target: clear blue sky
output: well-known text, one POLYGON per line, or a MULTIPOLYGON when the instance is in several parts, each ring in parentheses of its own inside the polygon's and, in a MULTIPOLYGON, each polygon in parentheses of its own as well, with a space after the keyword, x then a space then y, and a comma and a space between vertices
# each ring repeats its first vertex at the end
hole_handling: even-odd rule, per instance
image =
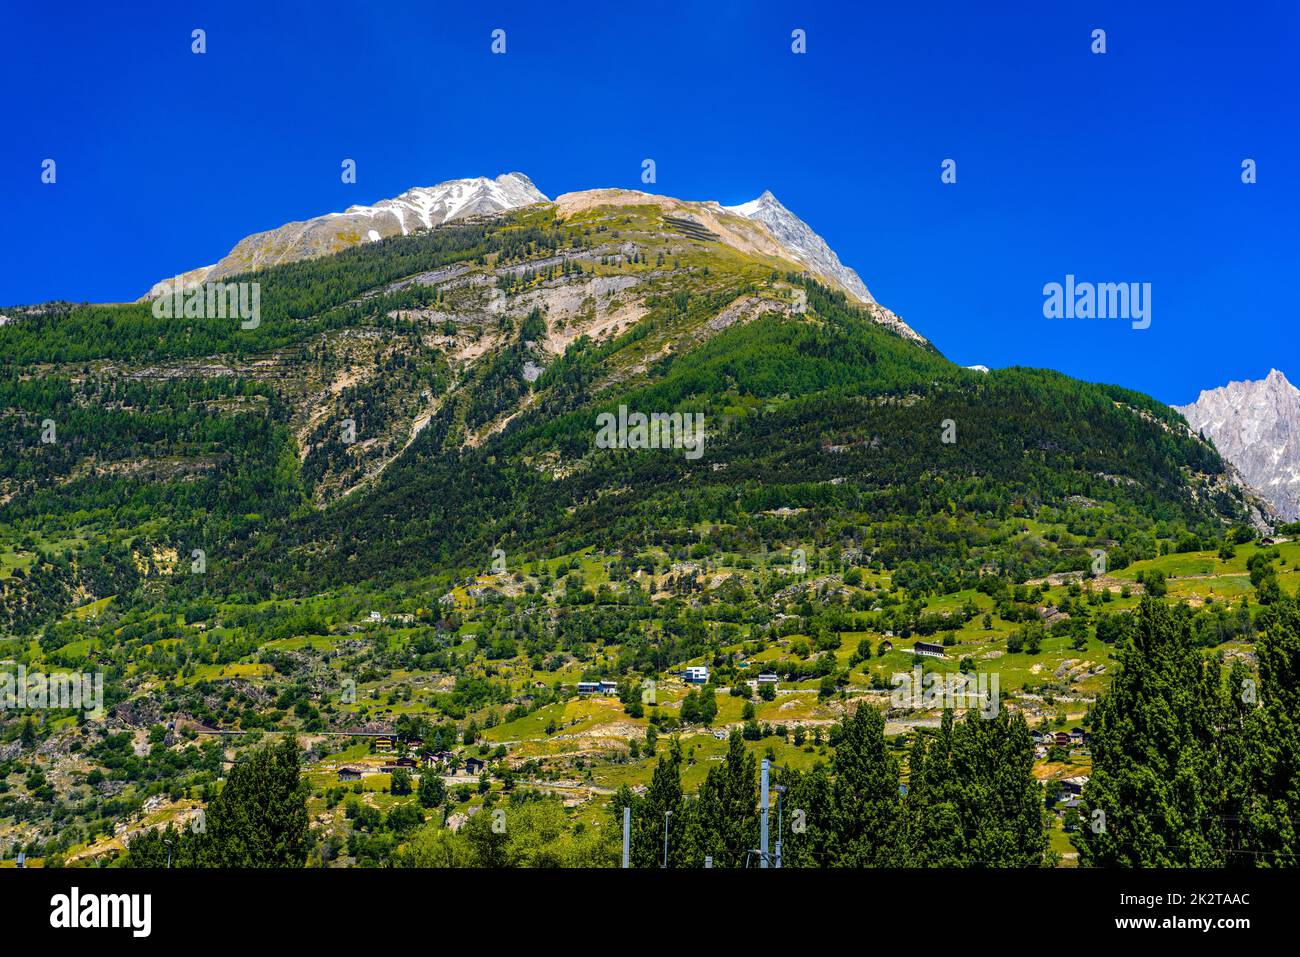
POLYGON ((547 195, 600 186, 640 187, 641 160, 656 159, 659 193, 737 204, 769 188, 857 269, 874 294, 961 364, 1049 366, 1092 381, 1118 382, 1179 403, 1232 378, 1258 378, 1275 366, 1300 381, 1293 288, 1300 266, 1300 4, 927 3, 834 5, 801 3, 275 3, 56 4, 8 0, 0 14, 0 95, 4 101, 0 189, 6 227, 0 240, 0 303, 133 300, 158 279, 216 260, 250 232, 457 177, 523 170, 547 195), (1042 286, 1069 273, 1083 280, 1152 282, 1152 325, 1136 332, 1126 322, 1044 319, 1042 286), (340 183, 342 158, 358 160, 358 184, 340 183), (507 55, 490 54, 490 32, 507 30, 507 55), (1258 184, 1239 181, 1244 157, 1258 161, 1258 184), (57 160, 57 185, 39 183, 44 158, 57 160), (944 158, 958 161, 956 186, 939 182, 944 158), (207 30, 208 53, 189 52, 194 27, 207 30), (1091 54, 1091 30, 1106 29, 1108 53, 1091 54), (808 53, 790 53, 793 28, 807 30, 808 53))

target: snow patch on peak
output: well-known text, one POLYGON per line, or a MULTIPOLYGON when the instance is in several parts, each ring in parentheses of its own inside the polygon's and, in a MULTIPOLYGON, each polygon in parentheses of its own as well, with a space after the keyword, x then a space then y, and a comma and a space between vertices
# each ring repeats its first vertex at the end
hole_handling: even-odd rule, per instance
MULTIPOLYGON (((343 212, 333 212, 245 237, 217 264, 185 274, 188 281, 213 280, 269 266, 328 255, 366 239, 371 242, 473 216, 490 215, 548 200, 525 174, 512 171, 492 179, 485 177, 451 180, 433 186, 412 188, 391 199, 383 199, 369 205, 353 205, 343 212)), ((156 284, 144 298, 153 298, 160 284, 156 284)))
POLYGON ((738 205, 724 208, 749 218, 756 218, 756 213, 765 208, 778 207, 784 209, 774 195, 769 191, 765 190, 758 198, 738 205))

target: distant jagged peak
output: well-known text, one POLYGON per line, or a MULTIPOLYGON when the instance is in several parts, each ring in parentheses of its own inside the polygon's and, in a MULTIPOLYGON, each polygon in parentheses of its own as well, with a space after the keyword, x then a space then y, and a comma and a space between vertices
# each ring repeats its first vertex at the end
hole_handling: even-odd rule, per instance
MULTIPOLYGON (((1232 395, 1267 393, 1289 396, 1299 396, 1300 392, 1287 378, 1284 373, 1272 367, 1264 378, 1256 380, 1230 380, 1226 385, 1204 390, 1200 394, 1196 402, 1189 405, 1195 405, 1208 398, 1232 395)), ((1180 410, 1185 407, 1174 407, 1180 410)))
POLYGON ((765 208, 778 209, 789 212, 776 198, 770 190, 765 190, 762 194, 754 200, 727 208, 749 218, 753 218, 754 214, 765 208))
POLYGON ((1273 368, 1264 379, 1231 381, 1227 385, 1202 391, 1195 402, 1174 408, 1184 416, 1192 429, 1210 438, 1223 456, 1237 468, 1249 483, 1274 505, 1283 518, 1290 520, 1300 519, 1300 392, 1279 369, 1273 368))

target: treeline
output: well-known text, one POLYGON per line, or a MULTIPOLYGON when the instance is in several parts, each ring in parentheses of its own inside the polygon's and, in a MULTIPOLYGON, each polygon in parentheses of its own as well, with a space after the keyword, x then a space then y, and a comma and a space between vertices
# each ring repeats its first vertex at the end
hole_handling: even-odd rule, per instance
POLYGON ((1122 668, 1091 714, 1093 768, 1083 795, 1080 863, 1085 866, 1164 867, 1295 867, 1300 859, 1300 608, 1287 596, 1259 613, 1255 649, 1259 673, 1252 672, 1240 657, 1230 662, 1199 651, 1188 609, 1145 598, 1137 615, 1128 617, 1125 636, 1115 652, 1122 668))
MULTIPOLYGON (((1085 789, 1078 837, 1081 865, 1097 867, 1264 867, 1297 865, 1300 756, 1300 606, 1287 596, 1260 614, 1257 674, 1239 660, 1231 665, 1196 648, 1188 611, 1146 597, 1135 614, 1124 616, 1115 652, 1121 670, 1090 714, 1093 777, 1085 789)), ((805 771, 773 769, 769 855, 780 840, 784 867, 1040 867, 1056 863, 1048 847, 1043 789, 1034 777, 1032 740, 1023 716, 1004 708, 992 719, 971 711, 958 721, 946 712, 937 730, 920 730, 906 750, 885 739, 883 714, 863 704, 830 731, 831 759, 805 771)), ((686 757, 677 739, 660 757, 643 795, 622 786, 608 804, 608 819, 600 830, 574 824, 558 802, 526 790, 507 792, 504 804, 489 803, 456 832, 416 811, 382 825, 393 831, 378 858, 370 838, 356 845, 369 862, 425 867, 617 866, 624 808, 631 808, 630 863, 645 867, 756 866, 759 843, 759 762, 738 730, 693 796, 682 788, 686 757)), ((238 762, 221 792, 209 803, 205 830, 152 832, 131 841, 128 866, 158 866, 171 846, 174 866, 302 866, 309 849, 296 743, 288 741, 238 762)), ((442 725, 449 743, 455 727, 442 725)))
MULTIPOLYGON (((1040 866, 1050 863, 1041 790, 1032 774, 1033 746, 1023 718, 1003 710, 991 720, 970 712, 958 722, 948 712, 936 733, 920 733, 909 752, 910 777, 904 794, 899 753, 884 737, 884 717, 874 708, 863 704, 831 732, 832 759, 806 772, 773 771, 773 783, 787 787, 779 816, 772 793, 770 855, 781 839, 783 867, 1040 866)), ((663 865, 665 820, 668 827, 667 863, 671 867, 701 867, 707 855, 716 867, 758 866, 759 830, 757 760, 734 731, 725 761, 710 770, 696 797, 684 796, 681 781, 683 755, 678 744, 661 757, 644 796, 623 787, 610 802, 610 828, 621 829, 622 807, 632 807, 631 863, 641 868, 663 865)))
POLYGON ((187 868, 300 867, 305 864, 310 846, 306 800, 308 787, 301 777, 298 743, 291 735, 275 746, 261 748, 233 766, 219 794, 209 803, 199 824, 192 822, 186 827, 147 830, 129 842, 127 854, 117 861, 118 866, 155 868, 169 866, 187 868))

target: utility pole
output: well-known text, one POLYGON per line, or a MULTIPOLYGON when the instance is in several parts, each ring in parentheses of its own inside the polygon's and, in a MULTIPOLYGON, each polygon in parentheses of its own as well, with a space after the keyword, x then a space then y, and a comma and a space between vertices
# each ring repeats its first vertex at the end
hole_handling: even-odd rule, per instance
MULTIPOLYGON (((770 770, 774 768, 781 771, 789 770, 764 757, 761 764, 760 827, 760 846, 759 850, 760 868, 768 868, 770 787, 770 770)), ((781 867, 781 823, 779 818, 776 851, 776 867, 781 867)), ((779 816, 781 812, 779 796, 787 790, 784 786, 777 784, 779 816)))
POLYGON ((670 810, 665 812, 664 841, 664 851, 662 868, 666 869, 668 866, 668 847, 669 821, 672 815, 672 811, 670 810))
POLYGON ((783 796, 788 790, 786 786, 778 784, 773 788, 777 793, 778 825, 778 830, 775 845, 775 868, 780 869, 782 865, 783 810, 783 796))
POLYGON ((630 806, 625 806, 623 816, 623 838, 622 867, 626 869, 630 868, 630 838, 631 810, 630 806))

